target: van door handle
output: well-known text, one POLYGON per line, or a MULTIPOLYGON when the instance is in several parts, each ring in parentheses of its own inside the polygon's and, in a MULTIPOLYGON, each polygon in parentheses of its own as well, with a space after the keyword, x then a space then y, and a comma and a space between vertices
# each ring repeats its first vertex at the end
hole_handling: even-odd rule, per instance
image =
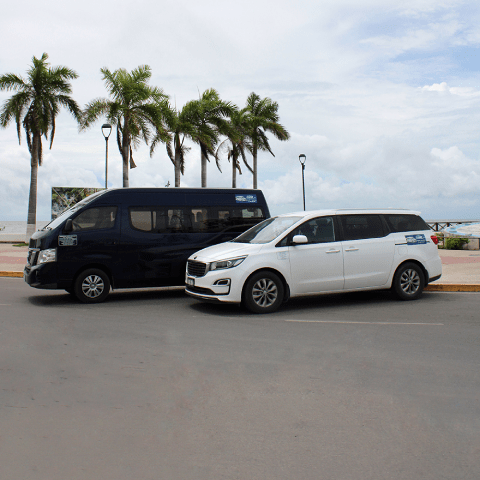
POLYGON ((352 247, 344 250, 347 252, 357 251, 360 249, 358 248, 352 247))
POLYGON ((338 249, 330 249, 332 250, 327 250, 326 252, 327 254, 332 253, 338 253, 341 251, 338 249))

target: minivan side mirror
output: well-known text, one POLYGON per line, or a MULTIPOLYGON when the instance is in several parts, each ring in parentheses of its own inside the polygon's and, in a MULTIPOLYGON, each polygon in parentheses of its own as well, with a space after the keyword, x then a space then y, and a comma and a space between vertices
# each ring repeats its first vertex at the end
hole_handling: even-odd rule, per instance
POLYGON ((63 228, 64 233, 70 233, 73 229, 73 224, 72 219, 67 219, 66 224, 65 222, 64 230, 63 228))
POLYGON ((304 244, 308 243, 308 239, 307 238, 305 235, 294 235, 292 239, 292 244, 304 244))

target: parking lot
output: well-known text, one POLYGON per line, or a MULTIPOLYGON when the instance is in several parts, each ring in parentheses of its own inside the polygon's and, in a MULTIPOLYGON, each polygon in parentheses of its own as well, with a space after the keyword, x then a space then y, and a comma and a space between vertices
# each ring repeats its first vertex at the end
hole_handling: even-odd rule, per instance
POLYGON ((273 315, 254 316, 234 306, 202 304, 186 296, 180 288, 114 292, 104 304, 92 306, 77 303, 65 292, 32 290, 21 279, 0 278, 0 370, 2 382, 0 405, 2 422, 0 460, 3 478, 42 479, 261 479, 403 479, 479 479, 479 363, 479 293, 426 293, 418 302, 395 301, 389 293, 348 294, 294 299, 273 315))

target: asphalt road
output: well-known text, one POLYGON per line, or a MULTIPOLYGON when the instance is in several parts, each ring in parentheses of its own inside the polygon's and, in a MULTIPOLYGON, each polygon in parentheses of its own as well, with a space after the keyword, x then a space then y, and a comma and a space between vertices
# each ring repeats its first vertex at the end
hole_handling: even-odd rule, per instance
POLYGON ((201 304, 177 289, 115 292, 104 304, 93 306, 79 304, 64 292, 33 290, 20 279, 0 278, 0 479, 33 480, 275 479, 404 480, 480 479, 480 293, 426 293, 419 301, 405 303, 394 300, 388 292, 293 299, 278 312, 267 316, 254 316, 234 306, 201 304))

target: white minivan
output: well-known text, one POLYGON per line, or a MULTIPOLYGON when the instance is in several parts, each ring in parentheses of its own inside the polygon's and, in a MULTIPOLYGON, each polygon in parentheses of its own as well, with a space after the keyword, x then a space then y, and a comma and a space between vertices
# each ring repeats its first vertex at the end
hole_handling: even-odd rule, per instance
POLYGON ((186 293, 201 300, 240 303, 254 313, 269 313, 278 309, 280 305, 291 297, 314 294, 382 289, 391 289, 401 300, 413 300, 418 298, 427 284, 441 278, 442 266, 437 247, 437 238, 417 212, 408 210, 392 209, 373 210, 337 209, 286 214, 275 216, 260 223, 231 241, 206 248, 190 256, 187 263, 186 278, 186 293))

